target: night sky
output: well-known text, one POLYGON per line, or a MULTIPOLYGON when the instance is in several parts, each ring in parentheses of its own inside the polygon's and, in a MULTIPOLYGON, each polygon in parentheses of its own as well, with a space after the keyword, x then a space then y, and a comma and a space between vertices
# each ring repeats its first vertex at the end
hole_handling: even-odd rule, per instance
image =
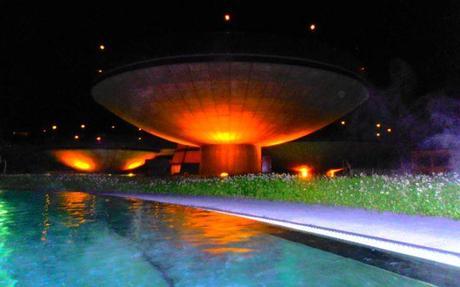
POLYGON ((261 32, 302 37, 314 37, 319 41, 354 55, 365 64, 369 81, 379 88, 388 84, 389 77, 388 72, 390 59, 401 58, 413 68, 417 77, 417 93, 406 101, 410 103, 427 92, 447 88, 458 90, 460 54, 460 6, 454 1, 238 1, 217 1, 150 1, 150 5, 142 6, 136 2, 66 1, 49 4, 42 0, 32 6, 29 2, 11 1, 2 1, 0 5, 1 48, 0 59, 0 130, 4 135, 16 130, 22 130, 37 133, 55 123, 72 133, 83 122, 97 130, 109 130, 112 124, 124 126, 126 131, 135 130, 95 103, 89 92, 99 69, 103 69, 110 56, 118 53, 136 42, 149 42, 154 45, 158 34, 195 33, 223 31, 261 32), (224 13, 230 13, 232 19, 230 23, 224 23, 224 13), (308 28, 313 22, 317 29, 313 34, 308 28), (103 51, 97 49, 101 43, 107 48, 103 51))

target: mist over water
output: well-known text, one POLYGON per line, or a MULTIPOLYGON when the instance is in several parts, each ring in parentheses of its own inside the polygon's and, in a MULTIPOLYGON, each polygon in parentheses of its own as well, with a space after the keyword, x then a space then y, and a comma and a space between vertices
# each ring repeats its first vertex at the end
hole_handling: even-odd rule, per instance
POLYGON ((451 169, 456 172, 460 171, 460 100, 441 94, 431 97, 427 105, 427 111, 429 112, 430 130, 430 135, 421 142, 419 146, 424 149, 448 149, 450 157, 449 160, 449 164, 451 169))
POLYGON ((376 133, 380 133, 379 142, 391 145, 397 150, 401 170, 410 171, 411 151, 420 150, 447 150, 449 155, 449 168, 453 171, 460 172, 460 100, 455 93, 448 92, 448 88, 422 94, 417 89, 417 78, 415 73, 408 63, 400 59, 395 59, 390 63, 389 84, 385 87, 375 87, 371 90, 369 100, 358 110, 352 116, 351 123, 353 127, 351 133, 355 137, 365 141, 376 141, 376 133), (391 135, 384 133, 388 127, 392 129, 391 135), (381 123, 382 129, 376 129, 376 123, 381 123))

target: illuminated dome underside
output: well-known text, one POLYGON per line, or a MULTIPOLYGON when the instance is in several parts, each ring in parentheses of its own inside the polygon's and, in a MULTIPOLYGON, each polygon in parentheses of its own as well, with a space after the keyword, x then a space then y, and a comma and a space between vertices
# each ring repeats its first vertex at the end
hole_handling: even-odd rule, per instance
POLYGON ((307 135, 325 126, 353 109, 367 98, 367 89, 361 81, 345 74, 324 69, 305 66, 273 63, 226 61, 211 61, 162 65, 136 69, 109 77, 97 84, 92 91, 96 101, 127 121, 155 135, 178 143, 197 146, 219 144, 252 144, 258 146, 268 146, 285 142, 307 135))
POLYGON ((307 63, 298 59, 274 57, 245 56, 245 62, 237 55, 208 55, 198 61, 194 56, 186 58, 178 57, 157 61, 129 67, 130 71, 114 73, 96 84, 92 91, 95 100, 123 119, 153 134, 174 142, 201 147, 200 173, 204 175, 218 175, 223 172, 230 174, 257 173, 261 171, 261 147, 283 143, 309 134, 331 123, 341 116, 353 109, 368 97, 368 91, 363 82, 348 72, 320 63, 307 63))
POLYGON ((144 165, 146 160, 153 159, 158 153, 147 151, 126 150, 118 149, 61 149, 52 151, 51 153, 57 161, 75 170, 85 172, 116 171, 130 171, 144 165))

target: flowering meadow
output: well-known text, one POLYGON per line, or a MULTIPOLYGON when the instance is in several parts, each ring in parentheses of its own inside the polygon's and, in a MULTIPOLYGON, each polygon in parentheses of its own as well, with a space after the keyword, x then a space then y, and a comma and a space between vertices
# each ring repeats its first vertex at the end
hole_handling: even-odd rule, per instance
POLYGON ((225 178, 178 177, 164 178, 100 174, 6 175, 0 177, 0 189, 8 189, 21 190, 28 189, 39 190, 105 192, 153 193, 210 196, 241 197, 266 200, 300 202, 302 203, 352 207, 400 213, 448 217, 460 220, 460 175, 455 173, 448 174, 418 175, 368 175, 364 174, 332 178, 322 177, 303 179, 293 175, 281 174, 254 175, 236 176, 225 178))

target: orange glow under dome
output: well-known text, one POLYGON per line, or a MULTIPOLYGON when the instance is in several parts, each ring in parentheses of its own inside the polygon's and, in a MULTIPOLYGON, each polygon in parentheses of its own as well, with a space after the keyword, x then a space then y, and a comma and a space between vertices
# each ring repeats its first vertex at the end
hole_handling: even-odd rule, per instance
MULTIPOLYGON (((305 136, 333 122, 366 100, 368 96, 368 90, 361 80, 343 71, 332 71, 328 65, 311 67, 300 61, 296 64, 279 64, 280 57, 275 57, 274 62, 251 62, 231 60, 217 60, 213 56, 209 61, 180 63, 180 56, 170 64, 154 65, 113 74, 96 84, 92 91, 95 100, 123 119, 147 132, 179 144, 202 147, 202 156, 204 146, 230 145, 241 154, 246 153, 249 144, 260 150, 261 147, 279 144, 305 136)), ((213 167, 200 167, 202 174, 218 176, 223 171, 233 174, 253 172, 260 172, 260 157, 252 155, 251 159, 240 157, 235 164, 226 159, 221 161, 221 167, 213 163, 213 167), (249 170, 244 164, 245 161, 254 161, 249 170)), ((210 152, 216 152, 217 148, 208 148, 210 152)))
POLYGON ((153 159, 158 153, 147 151, 124 150, 116 149, 70 149, 68 150, 55 150, 51 152, 57 161, 75 170, 83 172, 117 171, 129 171, 135 169, 144 165, 146 160, 153 159))

